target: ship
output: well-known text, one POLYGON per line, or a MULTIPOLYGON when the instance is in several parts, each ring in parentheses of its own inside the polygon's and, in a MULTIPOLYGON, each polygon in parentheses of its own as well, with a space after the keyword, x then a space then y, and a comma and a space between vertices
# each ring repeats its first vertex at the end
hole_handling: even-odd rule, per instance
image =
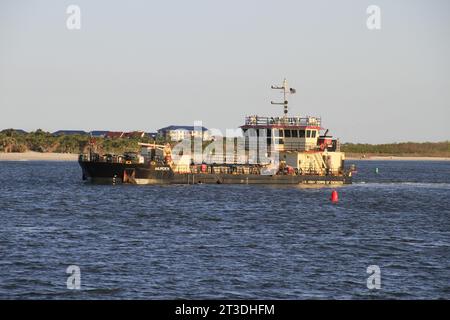
POLYGON ((256 115, 246 116, 244 123, 240 128, 242 133, 240 137, 226 138, 218 137, 210 145, 217 144, 214 149, 209 146, 209 152, 204 152, 201 129, 200 134, 190 137, 187 144, 180 142, 176 144, 168 142, 164 144, 148 143, 139 143, 141 153, 127 152, 121 155, 107 154, 102 155, 95 151, 95 146, 91 145, 88 153, 80 154, 78 162, 82 170, 82 178, 94 183, 147 185, 152 184, 284 184, 292 185, 307 184, 351 184, 353 168, 345 168, 345 153, 341 152, 339 140, 329 134, 329 130, 323 128, 321 118, 314 116, 291 116, 288 112, 288 96, 297 93, 295 89, 289 87, 285 78, 281 86, 270 86, 275 90, 282 90, 283 100, 279 102, 270 101, 274 105, 281 105, 284 113, 280 116, 262 116, 256 115), (223 147, 223 141, 231 143, 231 148, 223 147), (196 148, 200 142, 200 152, 195 152, 196 148), (226 148, 230 152, 223 152, 226 148))

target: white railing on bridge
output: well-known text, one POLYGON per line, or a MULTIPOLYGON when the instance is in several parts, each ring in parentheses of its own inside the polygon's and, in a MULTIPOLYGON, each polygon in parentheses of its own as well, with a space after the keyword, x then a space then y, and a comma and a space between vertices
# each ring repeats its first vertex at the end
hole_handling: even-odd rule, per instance
POLYGON ((254 115, 256 116, 247 116, 245 119, 245 125, 253 125, 274 126, 278 125, 289 126, 321 126, 321 117, 264 117, 254 115))

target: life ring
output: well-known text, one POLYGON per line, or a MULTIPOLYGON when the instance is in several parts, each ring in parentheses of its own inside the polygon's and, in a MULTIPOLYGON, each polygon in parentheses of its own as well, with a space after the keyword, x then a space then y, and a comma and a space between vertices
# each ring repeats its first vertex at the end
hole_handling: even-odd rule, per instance
POLYGON ((132 162, 129 160, 128 159, 125 163, 127 164, 131 164, 132 162))
POLYGON ((151 165, 155 165, 156 163, 156 162, 152 160, 150 163, 151 165))

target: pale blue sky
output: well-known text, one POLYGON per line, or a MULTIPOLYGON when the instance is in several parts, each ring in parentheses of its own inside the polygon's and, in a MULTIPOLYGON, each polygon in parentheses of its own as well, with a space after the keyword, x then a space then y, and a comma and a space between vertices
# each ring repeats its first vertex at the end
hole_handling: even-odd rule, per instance
POLYGON ((450 0, 408 0, 386 1, 377 0, 313 1, 284 0, 170 1, 42 0, 38 1, 0 0, 0 128, 42 129, 52 131, 59 129, 139 130, 152 131, 170 124, 192 125, 195 120, 202 120, 205 127, 225 129, 240 126, 246 114, 281 115, 282 109, 269 104, 281 96, 270 90, 270 85, 280 83, 285 76, 297 90, 290 103, 290 114, 322 116, 324 126, 343 141, 376 143, 399 141, 437 141, 450 139, 450 0), (381 31, 371 31, 366 28, 366 9, 371 3, 381 7, 381 31), (66 27, 66 9, 71 3, 81 7, 81 30, 69 31, 66 27))

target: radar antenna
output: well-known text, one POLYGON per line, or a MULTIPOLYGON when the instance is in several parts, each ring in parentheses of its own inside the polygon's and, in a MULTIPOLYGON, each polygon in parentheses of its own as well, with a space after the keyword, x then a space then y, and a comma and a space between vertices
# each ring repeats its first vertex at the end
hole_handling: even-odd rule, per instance
POLYGON ((277 102, 271 101, 271 104, 274 105, 283 105, 284 107, 284 115, 287 116, 288 110, 288 104, 287 95, 288 93, 292 94, 296 93, 296 89, 288 87, 287 81, 285 78, 282 86, 276 86, 272 85, 271 88, 272 89, 279 90, 283 90, 283 102, 277 102))

